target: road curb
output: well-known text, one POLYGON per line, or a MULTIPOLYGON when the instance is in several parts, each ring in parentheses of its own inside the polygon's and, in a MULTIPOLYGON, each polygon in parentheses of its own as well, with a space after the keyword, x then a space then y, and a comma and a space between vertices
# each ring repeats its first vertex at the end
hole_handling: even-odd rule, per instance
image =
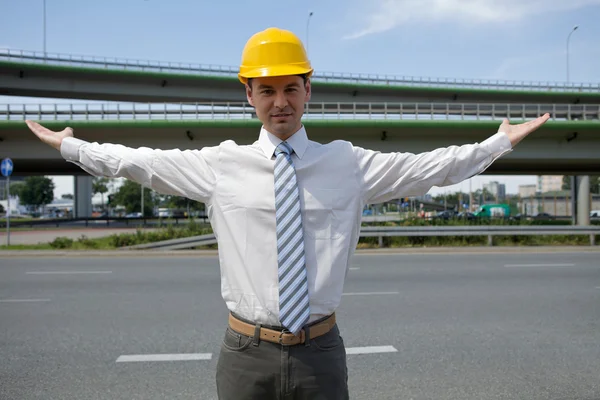
MULTIPOLYGON (((577 253, 581 252, 592 253, 600 252, 600 246, 533 246, 529 247, 523 246, 483 246, 481 247, 424 247, 369 249, 356 249, 356 255, 394 255, 411 254, 415 255, 450 254, 519 254, 552 253, 577 253)), ((217 250, 134 250, 90 250, 86 251, 78 250, 2 250, 0 254, 0 258, 39 257, 149 257, 215 257, 219 255, 217 250)))

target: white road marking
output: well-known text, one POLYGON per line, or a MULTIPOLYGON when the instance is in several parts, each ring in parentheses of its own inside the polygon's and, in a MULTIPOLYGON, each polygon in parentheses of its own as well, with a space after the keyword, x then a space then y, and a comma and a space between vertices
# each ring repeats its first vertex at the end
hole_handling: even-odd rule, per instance
POLYGON ((399 292, 355 292, 351 293, 343 293, 342 295, 346 296, 361 295, 388 295, 399 294, 399 292))
POLYGON ((397 352, 398 350, 392 346, 369 346, 365 347, 354 347, 346 348, 346 355, 367 354, 382 353, 397 352))
POLYGON ((348 269, 352 270, 358 270, 361 268, 359 267, 352 267, 348 269))
MULTIPOLYGON (((116 361, 117 363, 132 362, 149 362, 172 361, 204 361, 212 359, 212 353, 184 353, 180 354, 158 354, 136 355, 121 355, 116 361)), ((386 353, 397 352, 398 350, 392 346, 367 346, 365 347, 352 347, 346 348, 346 354, 349 355, 386 353)))
POLYGON ((48 302, 51 300, 49 299, 0 299, 0 303, 11 303, 30 302, 48 302))
POLYGON ((49 274, 110 274, 113 272, 111 271, 27 271, 26 274, 44 275, 49 274))
POLYGON ((576 265, 574 264, 508 264, 504 266, 507 267, 573 267, 576 265))
POLYGON ((144 362, 167 361, 186 361, 207 360, 211 360, 212 356, 212 353, 183 353, 181 354, 159 354, 137 355, 123 355, 119 357, 116 361, 117 363, 122 362, 144 362))

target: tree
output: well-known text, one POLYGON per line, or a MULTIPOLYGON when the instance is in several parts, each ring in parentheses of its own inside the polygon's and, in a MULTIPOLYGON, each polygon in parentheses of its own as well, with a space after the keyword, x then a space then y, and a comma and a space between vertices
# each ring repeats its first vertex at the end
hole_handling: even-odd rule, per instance
POLYGON ((107 186, 109 181, 109 179, 105 177, 94 177, 93 180, 92 185, 92 189, 93 195, 100 193, 101 195, 101 199, 102 207, 104 210, 104 194, 109 191, 107 186))
POLYGON ((2 204, 0 204, 0 213, 5 213, 5 210, 2 204))
POLYGON ((189 213, 193 210, 194 211, 200 211, 204 210, 204 204, 200 202, 192 200, 186 197, 170 195, 165 195, 160 203, 162 207, 168 207, 166 208, 185 210, 189 213))
POLYGON ((10 193, 11 197, 21 197, 20 194, 21 190, 24 186, 24 182, 22 181, 20 181, 15 182, 10 182, 10 193))
MULTIPOLYGON (((114 197, 114 201, 111 202, 125 207, 127 213, 139 212, 141 207, 141 189, 139 184, 130 180, 126 180, 118 190, 114 197)), ((143 216, 152 216, 154 205, 153 199, 151 195, 151 190, 148 188, 144 188, 144 209, 143 216)), ((110 205, 114 207, 114 204, 110 205)))
POLYGON ((517 195, 507 195, 506 198, 505 203, 509 205, 511 211, 511 215, 515 215, 520 213, 519 206, 519 196, 517 195))
POLYGON ((26 178, 23 185, 20 190, 19 197, 22 203, 37 208, 51 203, 54 198, 54 189, 55 187, 53 181, 49 178, 42 176, 33 176, 26 178))
POLYGON ((480 204, 483 204, 491 202, 496 202, 496 197, 485 188, 482 189, 477 189, 473 194, 474 201, 479 201, 480 204))
POLYGON ((459 210, 461 206, 462 208, 462 204, 469 202, 469 197, 468 193, 458 192, 454 192, 456 193, 451 193, 444 195, 443 194, 433 197, 433 200, 439 203, 444 203, 444 200, 448 206, 448 207, 452 207, 456 206, 459 210), (460 202, 462 197, 462 203, 460 202))

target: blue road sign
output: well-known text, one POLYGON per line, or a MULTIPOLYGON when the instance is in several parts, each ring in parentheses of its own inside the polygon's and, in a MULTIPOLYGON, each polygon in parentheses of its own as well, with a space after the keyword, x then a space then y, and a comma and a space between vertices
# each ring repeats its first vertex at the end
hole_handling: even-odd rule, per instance
POLYGON ((11 175, 13 170, 13 163, 11 159, 10 158, 6 158, 4 159, 3 159, 0 165, 0 169, 3 176, 7 177, 11 175))

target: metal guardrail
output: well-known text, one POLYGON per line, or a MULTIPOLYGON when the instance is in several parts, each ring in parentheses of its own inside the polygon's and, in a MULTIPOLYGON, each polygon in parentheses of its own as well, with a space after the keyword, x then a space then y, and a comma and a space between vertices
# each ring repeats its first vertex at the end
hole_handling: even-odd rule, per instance
MULTIPOLYGON (((595 245, 595 236, 600 234, 600 226, 509 226, 438 226, 416 227, 361 227, 360 237, 379 237, 379 247, 383 247, 383 237, 422 237, 445 236, 488 236, 488 246, 493 246, 493 237, 508 235, 589 235, 591 247, 595 245)), ((190 248, 217 243, 215 236, 211 234, 138 245, 127 247, 122 250, 144 249, 163 250, 173 250, 190 248)))
MULTIPOLYGON (((600 92, 600 83, 590 83, 501 80, 485 79, 467 79, 424 77, 354 73, 326 72, 316 72, 313 78, 316 81, 326 82, 372 84, 392 86, 401 86, 469 88, 505 90, 529 90, 551 92, 600 92)), ((238 67, 209 64, 155 61, 66 54, 9 49, 0 49, 0 60, 55 65, 63 65, 88 67, 117 70, 147 71, 186 74, 198 74, 218 76, 237 76, 238 67)))
MULTIPOLYGON (((423 103, 357 102, 315 102, 306 104, 304 119, 366 120, 471 120, 532 119, 549 112, 553 120, 600 120, 600 105, 580 104, 491 104, 469 103, 423 103)), ((99 120, 240 120, 256 118, 253 107, 247 102, 203 102, 174 104, 160 103, 114 103, 68 104, 0 104, 0 120, 84 120, 88 121, 99 120)))
POLYGON ((148 249, 159 250, 177 250, 201 246, 217 244, 217 240, 214 234, 206 234, 208 235, 203 235, 184 238, 167 240, 158 242, 129 246, 120 248, 120 250, 144 250, 148 249))
MULTIPOLYGON (((122 217, 96 217, 64 218, 40 219, 23 219, 15 216, 11 216, 10 223, 10 227, 44 227, 53 226, 58 227, 62 226, 79 225, 87 227, 96 227, 100 228, 105 227, 135 227, 139 226, 148 227, 161 227, 171 225, 177 226, 186 224, 190 221, 188 217, 171 217, 167 218, 153 217, 138 217, 134 218, 122 217)), ((206 215, 193 217, 196 222, 200 221, 204 223, 208 223, 208 217, 206 215)), ((0 229, 6 229, 6 219, 5 215, 0 215, 0 229)))

